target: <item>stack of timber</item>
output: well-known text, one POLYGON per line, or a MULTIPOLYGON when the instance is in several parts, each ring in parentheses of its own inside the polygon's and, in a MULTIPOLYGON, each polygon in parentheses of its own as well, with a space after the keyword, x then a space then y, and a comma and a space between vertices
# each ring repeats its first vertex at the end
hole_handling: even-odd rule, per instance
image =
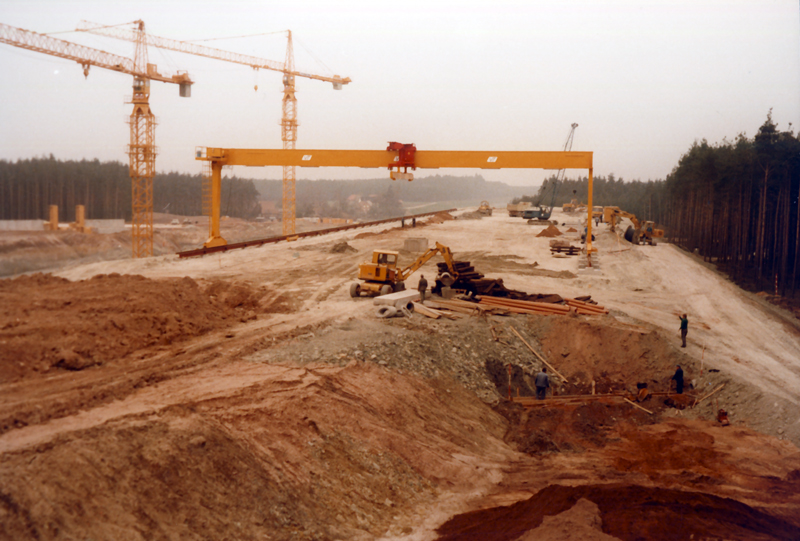
MULTIPOLYGON (((559 295, 551 294, 529 294, 523 291, 511 290, 505 287, 502 278, 492 279, 484 278, 483 274, 475 270, 469 261, 454 261, 454 266, 459 278, 450 287, 455 290, 461 290, 473 295, 500 297, 512 299, 550 303, 560 303, 564 300, 559 295)), ((449 273, 446 263, 437 263, 439 273, 449 273)), ((438 281, 432 290, 434 294, 441 294, 442 284, 438 281)))
POLYGON ((581 251, 580 247, 570 245, 568 246, 559 245, 550 247, 551 254, 555 254, 555 253, 568 255, 571 256, 575 255, 579 255, 581 251))
POLYGON ((586 301, 575 299, 565 299, 566 304, 570 307, 575 309, 576 313, 583 315, 601 315, 609 313, 608 309, 595 303, 591 303, 586 301))
POLYGON ((565 304, 558 304, 500 298, 489 296, 476 297, 480 305, 504 308, 512 313, 523 314, 548 314, 563 315, 573 312, 582 315, 599 315, 608 314, 608 310, 599 305, 573 299, 565 299, 565 304))
POLYGON ((610 403, 621 402, 627 394, 623 393, 616 393, 589 395, 555 395, 547 397, 545 400, 539 400, 534 397, 527 397, 521 396, 513 397, 512 401, 520 404, 527 408, 557 406, 575 406, 589 402, 596 402, 610 403))
POLYGON ((424 306, 435 309, 442 315, 448 315, 443 311, 451 311, 457 314, 472 315, 504 315, 511 312, 501 307, 496 307, 483 305, 473 302, 455 299, 443 300, 445 299, 439 299, 435 300, 428 300, 424 306))
POLYGON ((563 315, 568 314, 571 310, 570 306, 559 304, 520 300, 511 299, 488 296, 480 296, 478 300, 480 305, 504 308, 512 313, 521 314, 552 314, 563 315))

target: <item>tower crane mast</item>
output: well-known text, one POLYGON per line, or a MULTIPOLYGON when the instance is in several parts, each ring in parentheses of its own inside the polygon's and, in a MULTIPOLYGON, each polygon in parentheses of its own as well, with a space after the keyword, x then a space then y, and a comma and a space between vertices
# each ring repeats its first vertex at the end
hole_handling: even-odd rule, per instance
MULTIPOLYGON (((332 83, 334 89, 339 90, 345 85, 351 82, 350 78, 337 75, 328 76, 296 71, 294 64, 293 44, 291 30, 287 30, 287 47, 285 59, 283 63, 247 55, 239 54, 210 47, 172 39, 150 35, 144 38, 146 44, 155 47, 249 66, 254 69, 266 69, 283 73, 283 89, 281 131, 283 148, 289 150, 294 149, 297 141, 297 100, 295 94, 295 79, 298 77, 332 83)), ((295 166, 283 166, 282 230, 284 235, 291 235, 295 233, 295 192, 296 170, 295 166)), ((106 26, 82 20, 76 30, 134 42, 137 38, 136 32, 119 26, 106 26)), ((211 236, 206 244, 208 248, 221 241, 211 236)), ((213 199, 214 192, 209 190, 213 199)), ((214 207, 212 202, 207 208, 214 207)))
POLYGON ((90 67, 94 66, 133 75, 133 91, 131 101, 133 110, 130 116, 129 168, 132 185, 132 254, 134 258, 151 256, 153 252, 153 234, 152 183, 155 172, 155 119, 149 104, 150 80, 179 84, 181 97, 189 97, 192 82, 186 71, 170 77, 159 74, 156 65, 147 62, 147 50, 143 45, 144 23, 138 25, 135 55, 132 59, 27 30, 0 23, 0 42, 17 47, 74 61, 83 66, 84 75, 88 77, 90 67))

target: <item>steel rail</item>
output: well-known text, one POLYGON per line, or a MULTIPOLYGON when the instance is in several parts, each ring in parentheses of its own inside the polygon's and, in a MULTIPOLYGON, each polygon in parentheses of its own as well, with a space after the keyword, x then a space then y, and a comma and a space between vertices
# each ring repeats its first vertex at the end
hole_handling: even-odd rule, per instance
POLYGON ((347 230, 367 227, 399 221, 412 220, 419 218, 431 216, 446 212, 453 212, 458 209, 447 209, 433 212, 392 218, 377 221, 353 224, 338 227, 266 238, 247 241, 208 248, 202 248, 180 252, 176 252, 179 258, 197 257, 213 253, 224 252, 235 249, 240 249, 291 240, 296 240, 300 238, 313 237, 347 230))

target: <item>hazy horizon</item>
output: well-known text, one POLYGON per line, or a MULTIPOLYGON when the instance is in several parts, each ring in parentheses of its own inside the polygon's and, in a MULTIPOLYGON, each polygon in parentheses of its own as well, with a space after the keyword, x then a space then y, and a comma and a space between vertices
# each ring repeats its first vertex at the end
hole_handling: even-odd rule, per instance
MULTIPOLYGON (((694 141, 720 142, 744 133, 752 137, 771 111, 781 130, 800 122, 800 7, 797 1, 586 1, 410 2, 390 5, 363 1, 229 2, 216 6, 178 0, 169 2, 5 0, 0 7, 0 22, 59 38, 131 57, 133 44, 72 31, 82 19, 111 25, 142 18, 153 35, 183 40, 262 35, 197 43, 283 62, 286 34, 264 34, 291 28, 295 41, 296 68, 302 71, 353 78, 340 92, 323 82, 297 79, 299 125, 297 148, 383 149, 390 140, 417 144, 419 150, 562 150, 572 122, 577 122, 573 151, 593 151, 595 174, 644 181, 665 178, 694 141)), ((15 160, 52 154, 59 159, 127 160, 130 77, 94 67, 85 81, 80 64, 7 45, 0 45, 2 117, 0 159, 15 160)), ((187 70, 195 82, 190 99, 179 98, 176 85, 152 83, 151 105, 159 123, 156 129, 157 171, 196 174, 201 168, 194 158, 194 147, 280 148, 281 74, 153 48, 148 58, 163 73, 187 70)), ((497 170, 437 170, 441 174, 467 175, 479 172, 486 180, 518 185, 537 185, 553 171, 497 170)), ((298 178, 374 178, 383 174, 378 170, 298 169, 298 178)), ((232 173, 245 178, 281 178, 280 168, 235 168, 232 173)))

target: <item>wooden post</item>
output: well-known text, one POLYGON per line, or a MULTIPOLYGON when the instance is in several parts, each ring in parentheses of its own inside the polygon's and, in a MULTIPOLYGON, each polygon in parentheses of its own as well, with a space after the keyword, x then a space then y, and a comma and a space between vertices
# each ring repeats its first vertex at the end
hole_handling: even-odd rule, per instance
POLYGON ((535 354, 541 361, 553 371, 555 375, 559 376, 565 383, 568 383, 568 379, 561 374, 540 355, 534 350, 516 330, 513 326, 509 326, 510 328, 528 348, 531 352, 535 354))

